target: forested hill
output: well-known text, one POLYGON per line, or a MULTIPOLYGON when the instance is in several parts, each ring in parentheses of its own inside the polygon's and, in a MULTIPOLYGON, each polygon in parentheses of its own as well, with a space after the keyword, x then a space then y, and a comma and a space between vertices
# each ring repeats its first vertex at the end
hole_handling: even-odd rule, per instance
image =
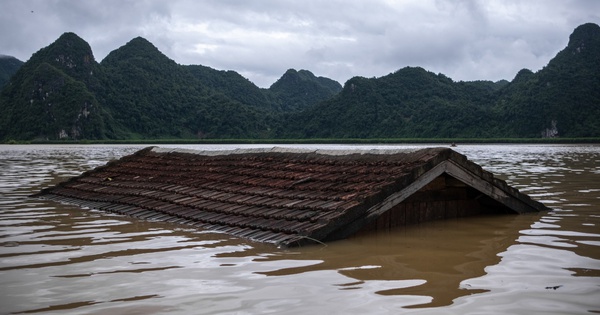
POLYGON ((278 112, 300 111, 311 105, 332 97, 341 91, 342 87, 338 82, 328 78, 317 77, 308 70, 301 70, 289 69, 269 89, 261 89, 235 71, 221 71, 200 65, 186 66, 201 83, 244 104, 257 108, 278 112))
POLYGON ((270 92, 279 109, 283 111, 300 111, 325 99, 327 99, 338 93, 342 90, 342 86, 336 81, 323 77, 317 77, 309 71, 305 70, 296 71, 295 69, 288 69, 281 78, 271 85, 268 91, 270 92))
POLYGON ((0 95, 0 139, 26 140, 40 138, 57 139, 61 138, 80 139, 100 139, 120 136, 113 130, 116 126, 93 92, 93 88, 100 86, 97 76, 99 69, 88 44, 72 33, 65 33, 57 41, 33 54, 29 61, 22 65, 5 86, 0 95))
POLYGON ((482 82, 455 82, 442 74, 435 74, 418 67, 406 67, 384 77, 372 79, 356 77, 346 82, 342 92, 331 100, 321 103, 291 117, 288 123, 288 137, 309 138, 393 138, 403 137, 407 138, 466 137, 491 137, 496 135, 492 131, 482 127, 492 122, 491 111, 492 105, 491 100, 504 83, 482 82))
POLYGON ((96 62, 89 45, 74 33, 65 33, 57 41, 35 53, 13 76, 0 95, 0 141, 16 140, 141 139, 182 138, 268 138, 282 121, 282 116, 286 111, 313 104, 335 95, 332 80, 321 83, 324 79, 315 77, 310 72, 302 70, 309 79, 319 83, 308 90, 299 85, 291 85, 273 92, 268 89, 261 89, 234 71, 219 71, 203 66, 182 66, 165 56, 151 43, 139 36, 109 54, 100 64, 96 62), (287 106, 298 93, 294 89, 300 89, 307 97, 301 105, 287 106))
POLYGON ((238 102, 201 84, 185 67, 179 65, 164 55, 154 45, 139 36, 111 53, 100 64, 103 71, 101 101, 119 124, 126 127, 128 132, 139 138, 163 138, 232 137, 261 136, 261 132, 268 129, 265 114, 238 102))
POLYGON ((420 68, 405 68, 383 77, 371 79, 356 77, 346 82, 343 91, 337 96, 290 117, 282 136, 294 138, 442 138, 465 137, 469 138, 512 137, 600 137, 600 26, 591 23, 578 26, 572 34, 567 47, 556 55, 547 66, 535 73, 526 69, 521 70, 510 83, 482 81, 472 82, 455 82, 441 74, 435 74, 420 68))
POLYGON ((403 138, 600 137, 600 26, 589 23, 577 27, 571 35, 567 47, 561 51, 542 69, 536 72, 526 69, 519 71, 512 81, 489 81, 457 82, 442 74, 436 74, 419 67, 406 67, 379 78, 353 77, 342 86, 333 80, 317 76, 306 70, 289 69, 268 90, 258 87, 235 71, 222 71, 199 65, 182 66, 170 59, 144 38, 138 37, 112 52, 100 63, 96 62, 89 45, 75 34, 66 32, 55 42, 37 52, 13 74, 0 93, 0 143, 11 140, 102 139, 293 138, 403 138))
POLYGON ((23 62, 12 56, 0 55, 0 89, 8 82, 10 78, 21 66, 23 62))
POLYGON ((538 136, 543 130, 548 136, 556 135, 562 137, 600 137, 600 27, 595 24, 589 23, 577 27, 571 35, 567 47, 561 51, 542 69, 535 74, 523 69, 508 86, 496 95, 493 111, 496 115, 497 122, 503 122, 497 126, 499 134, 510 136, 538 136))

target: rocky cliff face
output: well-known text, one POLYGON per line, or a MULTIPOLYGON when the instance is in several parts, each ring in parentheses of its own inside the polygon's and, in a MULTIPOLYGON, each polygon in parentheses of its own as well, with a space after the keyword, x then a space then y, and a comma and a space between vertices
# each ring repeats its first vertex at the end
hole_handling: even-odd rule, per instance
POLYGON ((39 139, 43 140, 60 139, 101 139, 106 137, 104 122, 107 115, 95 97, 92 88, 99 85, 99 81, 95 76, 98 65, 95 61, 89 45, 75 34, 71 33, 65 33, 57 41, 33 54, 29 61, 22 66, 11 79, 11 84, 3 89, 0 98, 0 103, 5 114, 0 131, 0 138, 9 139, 39 139))

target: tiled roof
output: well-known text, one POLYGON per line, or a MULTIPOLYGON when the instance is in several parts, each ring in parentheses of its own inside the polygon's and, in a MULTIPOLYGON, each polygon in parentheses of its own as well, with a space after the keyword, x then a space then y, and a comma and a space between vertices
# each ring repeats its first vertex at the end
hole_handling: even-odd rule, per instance
POLYGON ((511 195, 523 200, 528 206, 514 210, 518 212, 539 210, 543 207, 521 194, 451 149, 443 148, 424 149, 411 152, 383 152, 349 153, 337 151, 300 152, 277 149, 222 152, 191 152, 153 148, 147 148, 42 191, 38 196, 45 198, 147 219, 185 223, 242 237, 286 246, 328 240, 332 232, 368 214, 371 209, 409 186, 422 175, 449 160, 511 195))

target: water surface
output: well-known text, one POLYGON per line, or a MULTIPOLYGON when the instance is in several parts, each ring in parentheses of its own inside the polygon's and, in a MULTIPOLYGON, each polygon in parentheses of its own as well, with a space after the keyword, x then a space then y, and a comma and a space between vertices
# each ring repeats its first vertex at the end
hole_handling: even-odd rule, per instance
MULTIPOLYGON (((112 146, 0 145, 0 314, 247 314, 270 313, 302 314, 391 313, 426 314, 583 314, 600 311, 600 147, 589 145, 489 145, 459 146, 455 149, 519 189, 551 207, 553 211, 537 214, 476 217, 426 223, 387 233, 333 242, 323 246, 284 249, 180 225, 145 221, 28 197, 32 193, 139 149, 143 146, 112 146)), ((412 148, 424 146, 396 146, 303 145, 294 147, 335 149, 412 148)), ((182 147, 206 150, 242 147, 271 147, 267 145, 238 146, 190 145, 182 147)))

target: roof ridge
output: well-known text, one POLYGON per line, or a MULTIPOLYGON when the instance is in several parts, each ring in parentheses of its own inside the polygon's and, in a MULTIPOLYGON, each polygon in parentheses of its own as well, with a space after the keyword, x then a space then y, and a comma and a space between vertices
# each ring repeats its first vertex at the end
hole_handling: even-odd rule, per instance
POLYGON ((319 149, 301 148, 276 146, 268 148, 242 148, 215 150, 203 150, 184 148, 171 148, 154 146, 150 148, 150 152, 161 153, 184 153, 208 156, 218 156, 236 154, 276 153, 286 153, 303 154, 301 153, 327 155, 337 156, 335 155, 344 156, 354 154, 358 154, 365 155, 369 154, 380 155, 389 155, 403 153, 405 154, 415 152, 424 149, 447 149, 443 147, 421 147, 397 149, 386 149, 368 148, 362 149, 358 148, 354 149, 319 149))
POLYGON ((270 147, 222 150, 193 150, 181 148, 148 147, 43 190, 36 196, 134 216, 144 219, 180 222, 256 240, 275 243, 284 246, 300 245, 311 240, 324 241, 342 238, 362 231, 385 230, 398 226, 445 218, 454 218, 470 215, 501 212, 521 213, 542 210, 547 208, 499 180, 463 155, 449 148, 374 149, 370 147, 360 147, 356 150, 347 150, 337 147, 325 150, 274 146, 270 147))

